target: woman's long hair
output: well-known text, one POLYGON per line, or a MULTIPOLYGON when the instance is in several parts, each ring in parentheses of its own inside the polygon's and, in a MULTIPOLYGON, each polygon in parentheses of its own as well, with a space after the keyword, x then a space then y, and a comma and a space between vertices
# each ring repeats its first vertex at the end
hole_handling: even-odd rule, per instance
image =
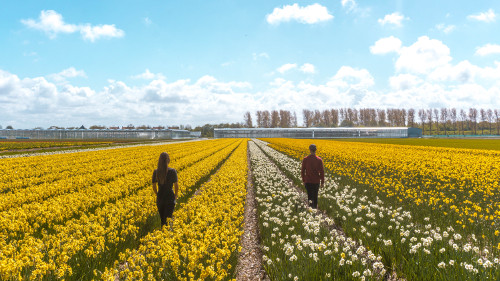
POLYGON ((157 169, 157 179, 159 183, 160 184, 164 184, 166 181, 167 173, 168 169, 168 165, 170 161, 170 157, 169 157, 168 153, 164 152, 163 151, 160 155, 158 162, 157 169))

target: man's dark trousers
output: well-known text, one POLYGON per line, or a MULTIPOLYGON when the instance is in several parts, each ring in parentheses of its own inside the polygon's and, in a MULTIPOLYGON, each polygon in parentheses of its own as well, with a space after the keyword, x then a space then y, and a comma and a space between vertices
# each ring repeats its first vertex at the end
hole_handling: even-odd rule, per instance
POLYGON ((307 191, 308 197, 308 202, 310 207, 314 209, 317 209, 318 199, 318 193, 320 184, 318 183, 305 183, 305 187, 307 191))

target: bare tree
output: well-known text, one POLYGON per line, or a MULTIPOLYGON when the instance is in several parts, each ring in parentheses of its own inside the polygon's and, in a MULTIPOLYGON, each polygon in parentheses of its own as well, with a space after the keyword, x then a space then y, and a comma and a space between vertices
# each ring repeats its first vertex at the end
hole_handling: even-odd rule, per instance
POLYGON ((447 131, 448 113, 448 109, 446 108, 441 108, 440 112, 440 116, 441 122, 443 124, 444 132, 445 130, 445 135, 447 135, 447 131))
POLYGON ((457 112, 456 108, 452 108, 450 111, 450 117, 452 124, 453 130, 453 134, 456 134, 457 122, 457 112))
POLYGON ((279 127, 280 123, 280 116, 278 111, 276 110, 272 110, 271 113, 271 122, 270 126, 271 128, 275 128, 279 127))
POLYGON ((332 127, 331 122, 331 114, 330 110, 325 110, 321 112, 322 121, 325 127, 332 127))
POLYGON ((335 109, 331 109, 330 111, 332 120, 331 121, 332 127, 337 127, 339 123, 339 110, 335 109))
POLYGON ((292 123, 293 127, 297 128, 298 126, 298 122, 296 113, 295 111, 293 112, 292 123))
POLYGON ((436 135, 439 135, 439 111, 436 107, 434 110, 433 108, 433 115, 436 125, 436 135))
POLYGON ((467 115, 464 109, 462 109, 461 108, 460 113, 459 117, 460 115, 461 126, 462 134, 465 135, 465 130, 464 126, 466 121, 467 121, 467 115))
POLYGON ((319 110, 315 110, 313 116, 313 126, 315 127, 319 127, 323 126, 322 122, 322 118, 321 113, 319 110))
POLYGON ((484 134, 484 126, 486 122, 487 118, 487 114, 485 109, 481 108, 479 112, 480 112, 480 119, 481 121, 479 125, 480 125, 481 133, 483 136, 484 134))
POLYGON ((250 128, 254 127, 253 126, 253 124, 251 114, 248 110, 244 115, 244 119, 245 127, 250 128))
POLYGON ((486 113, 489 126, 489 134, 492 135, 493 135, 492 130, 492 125, 494 118, 492 109, 488 109, 486 113))
POLYGON ((263 128, 264 127, 263 124, 263 115, 262 111, 257 111, 256 113, 256 117, 257 127, 263 128))
POLYGON ((500 111, 499 109, 495 109, 494 111, 496 122, 497 131, 497 135, 500 135, 500 111))
POLYGON ((424 109, 421 109, 418 111, 418 115, 421 123, 422 125, 422 129, 424 135, 425 133, 425 122, 427 118, 427 115, 425 110, 424 109))
POLYGON ((377 115, 378 121, 378 125, 384 127, 382 126, 386 126, 386 111, 383 109, 377 109, 377 115))
POLYGON ((432 126, 433 114, 433 110, 431 109, 427 109, 426 114, 427 119, 429 122, 429 135, 432 135, 432 126))
POLYGON ((408 110, 407 114, 408 122, 408 126, 410 127, 414 127, 415 119, 415 109, 411 108, 409 109, 408 110))
POLYGON ((468 116, 471 123, 471 126, 473 130, 475 136, 477 133, 477 124, 478 110, 475 108, 469 108, 469 116, 468 116))
POLYGON ((290 128, 292 125, 292 119, 291 112, 287 110, 280 110, 280 127, 283 128, 290 128))
POLYGON ((267 110, 266 110, 262 112, 262 117, 263 127, 266 128, 270 128, 271 126, 271 115, 269 111, 267 110))
POLYGON ((303 111, 304 126, 307 127, 311 127, 311 126, 313 122, 313 112, 311 110, 305 109, 303 111))

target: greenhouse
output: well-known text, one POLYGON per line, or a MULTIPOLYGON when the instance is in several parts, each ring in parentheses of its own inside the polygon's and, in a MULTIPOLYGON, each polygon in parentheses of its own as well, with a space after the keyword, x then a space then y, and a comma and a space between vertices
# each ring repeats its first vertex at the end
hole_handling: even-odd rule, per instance
POLYGON ((35 130, 28 130, 20 129, 16 130, 10 129, 0 129, 0 138, 3 139, 176 139, 193 138, 189 131, 185 130, 169 129, 154 130, 150 129, 81 129, 70 130, 68 129, 57 129, 35 130))
POLYGON ((400 127, 361 127, 353 128, 342 127, 340 128, 233 128, 226 128, 214 129, 214 137, 217 138, 399 138, 422 137, 422 130, 418 128, 400 127))

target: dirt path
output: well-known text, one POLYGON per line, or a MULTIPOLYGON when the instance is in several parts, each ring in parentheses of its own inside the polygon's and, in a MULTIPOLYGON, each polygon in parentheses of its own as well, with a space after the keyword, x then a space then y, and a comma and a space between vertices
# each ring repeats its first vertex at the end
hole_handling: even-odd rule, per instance
POLYGON ((262 266, 262 252, 260 247, 259 230, 255 196, 255 191, 253 186, 249 150, 248 151, 248 166, 247 191, 245 208, 244 213, 244 232, 241 238, 240 244, 242 248, 238 259, 238 263, 236 269, 236 280, 269 280, 265 271, 262 266))

